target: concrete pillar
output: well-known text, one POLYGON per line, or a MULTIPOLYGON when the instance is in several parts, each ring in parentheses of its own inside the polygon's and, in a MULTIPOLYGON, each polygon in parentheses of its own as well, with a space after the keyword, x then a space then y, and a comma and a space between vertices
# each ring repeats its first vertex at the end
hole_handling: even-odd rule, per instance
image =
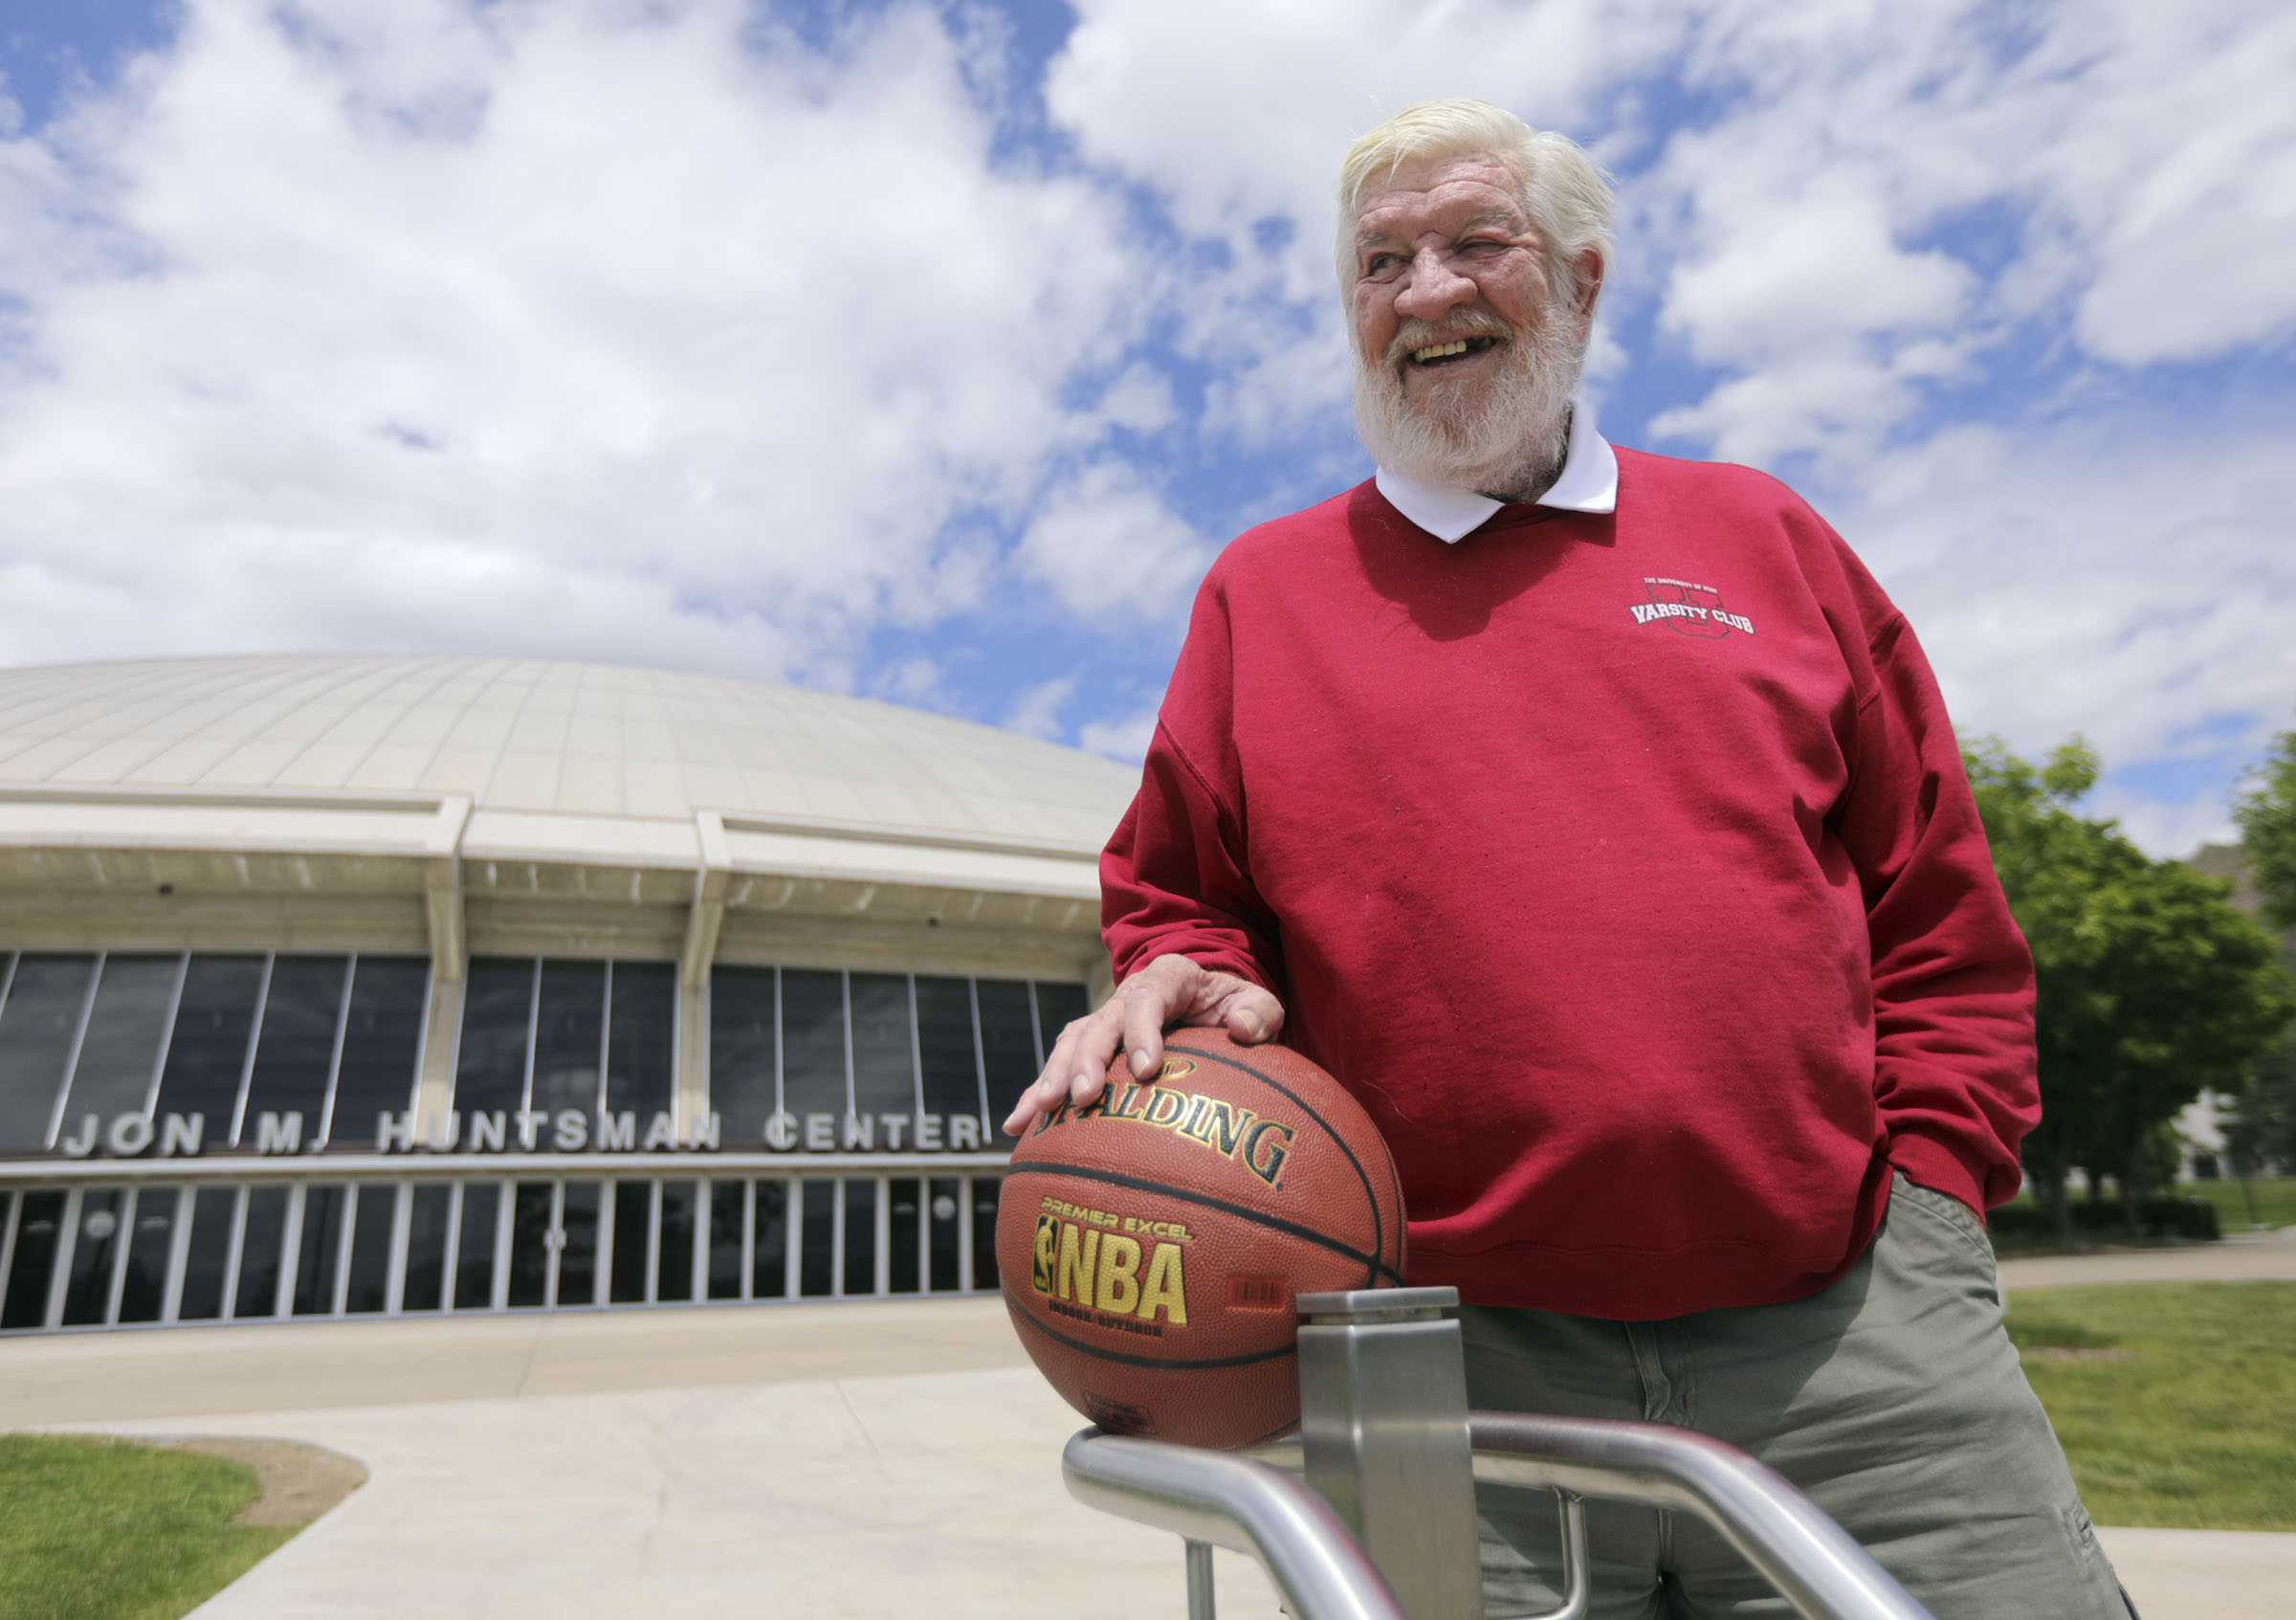
POLYGON ((695 876, 694 895, 679 961, 674 1124, 682 1139, 706 1125, 709 1107, 709 1033, 707 1010, 708 988, 730 884, 731 857, 722 819, 716 811, 697 811, 695 828, 700 858, 695 876))
POLYGON ((443 1120, 451 1105, 467 978, 459 974, 450 979, 442 975, 434 962, 432 986, 422 1050, 415 1108, 418 1138, 429 1138, 434 1121, 443 1120))

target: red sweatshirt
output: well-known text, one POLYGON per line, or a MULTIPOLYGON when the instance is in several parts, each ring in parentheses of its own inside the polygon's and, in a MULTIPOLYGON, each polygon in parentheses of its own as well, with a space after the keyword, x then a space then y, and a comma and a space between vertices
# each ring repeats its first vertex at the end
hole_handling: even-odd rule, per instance
POLYGON ((2017 1190, 2019 1140, 2037 1119, 2029 956, 2000 894, 1948 718, 1912 632, 1843 542, 1792 492, 1757 472, 1622 452, 1615 515, 1510 505, 1453 546, 1412 525, 1370 484, 1241 536, 1204 580, 1134 803, 1103 856, 1104 925, 1119 980, 1167 951, 1255 980, 1286 1005, 1286 1040, 1336 1076, 1367 1106, 1396 1156, 1408 1203, 1410 1281, 1457 1285, 1465 1300, 1634 1320, 1804 1297, 1842 1274, 1878 1229, 1892 1168, 1983 1209, 2017 1190))

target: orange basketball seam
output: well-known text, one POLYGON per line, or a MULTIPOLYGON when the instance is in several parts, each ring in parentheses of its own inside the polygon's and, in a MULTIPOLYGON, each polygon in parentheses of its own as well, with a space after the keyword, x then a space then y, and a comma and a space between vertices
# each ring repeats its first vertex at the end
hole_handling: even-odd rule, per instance
MULTIPOLYGON (((1152 1358, 1108 1348, 1073 1339, 1049 1326, 1025 1309, 1011 1309, 1013 1317, 1052 1340, 1097 1360, 1165 1370, 1196 1370, 1224 1368, 1256 1365, 1296 1354, 1294 1342, 1272 1349, 1225 1358, 1188 1360, 1173 1358, 1152 1358)), ((1017 1307, 1019 1300, 1008 1284, 1003 1289, 1009 1307, 1017 1307)))
POLYGON ((1380 1254, 1369 1254, 1335 1237, 1292 1221, 1214 1196, 1127 1172, 1041 1159, 1011 1166, 1004 1180, 1027 1174, 1068 1175, 1163 1195, 1221 1210, 1280 1232, 1307 1240, 1351 1261, 1366 1265, 1375 1276, 1380 1273, 1396 1276, 1380 1254))
MULTIPOLYGON (((1400 1270, 1385 1265, 1383 1222, 1378 1195, 1364 1167, 1343 1136, 1311 1104, 1282 1082, 1229 1056, 1182 1041, 1180 1048, 1197 1056, 1227 1066, 1247 1075, 1292 1099, 1341 1151, 1360 1181, 1372 1217, 1374 1245, 1367 1283, 1375 1286, 1381 1272, 1402 1284, 1400 1270)), ((1391 1151, 1388 1156, 1391 1182, 1397 1180, 1391 1151)), ((1398 1184, 1399 1214, 1402 1211, 1398 1184)))

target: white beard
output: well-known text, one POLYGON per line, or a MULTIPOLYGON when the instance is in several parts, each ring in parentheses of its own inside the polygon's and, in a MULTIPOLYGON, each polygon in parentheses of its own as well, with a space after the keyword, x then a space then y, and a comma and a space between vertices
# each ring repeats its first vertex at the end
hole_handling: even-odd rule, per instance
POLYGON ((1571 332, 1573 309, 1567 300, 1557 300, 1543 311, 1534 330, 1525 335, 1486 315, 1439 322, 1406 322, 1381 362, 1355 355, 1354 399, 1358 433, 1380 466, 1430 485, 1521 499, 1554 482, 1566 457, 1572 406, 1583 365, 1586 344, 1571 332), (1405 393, 1402 366, 1408 352, 1464 329, 1504 338, 1499 370, 1480 410, 1446 387, 1441 370, 1431 372, 1426 400, 1416 403, 1405 393))

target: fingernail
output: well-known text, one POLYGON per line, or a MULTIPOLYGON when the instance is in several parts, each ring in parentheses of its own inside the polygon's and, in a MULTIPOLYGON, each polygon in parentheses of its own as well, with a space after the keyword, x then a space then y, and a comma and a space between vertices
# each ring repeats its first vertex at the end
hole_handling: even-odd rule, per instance
POLYGON ((1129 1063, 1132 1072, 1136 1077, 1145 1077, 1155 1066, 1149 1053, 1143 1049, 1131 1053, 1129 1063))
POLYGON ((1256 1016, 1247 1010, 1239 1010, 1236 1016, 1248 1037, 1255 1041, 1264 1038, 1264 1031, 1260 1021, 1256 1016))

